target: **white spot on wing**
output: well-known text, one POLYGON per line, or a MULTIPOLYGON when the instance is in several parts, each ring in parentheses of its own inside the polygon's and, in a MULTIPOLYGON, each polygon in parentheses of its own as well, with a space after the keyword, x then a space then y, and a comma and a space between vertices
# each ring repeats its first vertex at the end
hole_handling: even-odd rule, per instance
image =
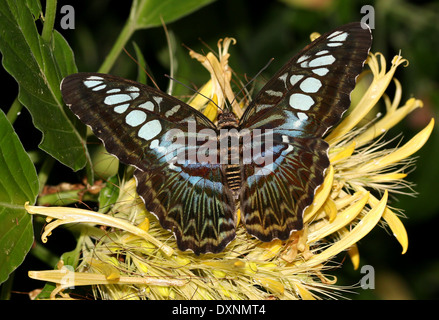
POLYGON ((107 96, 104 101, 105 104, 109 105, 113 105, 123 103, 128 101, 132 99, 130 95, 126 94, 115 94, 113 95, 107 96))
POLYGON ((258 112, 264 109, 268 108, 273 107, 273 104, 260 104, 262 105, 257 105, 256 108, 256 112, 258 112))
POLYGON ((284 156, 291 152, 293 149, 294 151, 294 149, 293 145, 290 144, 287 149, 282 152, 282 156, 283 154, 284 156))
POLYGON ((173 115, 180 109, 180 105, 177 105, 175 106, 171 109, 166 112, 165 115, 167 117, 169 117, 173 115))
POLYGON ((297 115, 300 121, 304 121, 308 119, 308 118, 307 114, 302 112, 298 112, 297 115))
POLYGON ((128 103, 124 104, 123 104, 115 107, 114 110, 117 113, 121 114, 125 112, 128 108, 131 105, 128 103))
POLYGON ((289 102, 291 107, 295 109, 306 111, 310 109, 313 104, 314 106, 314 101, 310 96, 303 94, 299 93, 295 93, 291 95, 289 102))
POLYGON ((344 44, 340 42, 335 42, 333 43, 328 43, 327 46, 330 47, 336 47, 341 46, 344 44))
POLYGON ((159 121, 160 120, 151 120, 143 125, 139 130, 138 135, 142 138, 146 140, 150 140, 157 136, 161 131, 162 127, 159 121))
POLYGON ((92 89, 92 91, 98 91, 106 88, 106 85, 104 84, 100 85, 99 86, 92 89))
POLYGON ((131 126, 133 127, 137 126, 141 124, 146 120, 147 116, 145 112, 138 110, 131 110, 133 111, 129 112, 125 119, 126 123, 131 126))
POLYGON ((290 78, 290 82, 292 86, 293 84, 293 86, 299 81, 303 78, 303 75, 292 75, 290 78))
POLYGON ((141 93, 132 92, 134 93, 129 93, 129 94, 133 100, 137 98, 140 94, 141 93))
POLYGON ((85 86, 87 86, 89 88, 94 87, 98 85, 102 84, 102 81, 87 80, 83 82, 85 86))
POLYGON ((150 145, 150 149, 152 149, 154 150, 161 155, 166 155, 167 153, 167 148, 162 146, 159 146, 159 140, 157 139, 155 139, 151 141, 150 145))
POLYGON ((278 80, 284 81, 282 82, 286 83, 286 81, 288 74, 286 73, 284 74, 278 78, 280 79, 278 80))
POLYGON ((154 104, 150 101, 148 101, 144 103, 139 105, 138 107, 141 108, 151 111, 154 111, 154 104))
POLYGON ((344 31, 337 30, 339 31, 335 31, 327 37, 329 38, 327 39, 330 39, 338 35, 344 31))
POLYGON ((129 86, 131 87, 126 88, 126 91, 131 92, 139 92, 140 90, 139 88, 134 86, 129 86))
POLYGON ((102 80, 100 81, 104 80, 102 77, 98 76, 90 76, 86 79, 89 80, 102 80))
POLYGON ((150 146, 151 149, 155 149, 159 147, 159 140, 157 139, 153 139, 155 140, 151 141, 150 146))
POLYGON ((308 58, 310 57, 306 55, 304 55, 300 57, 297 61, 297 63, 301 63, 302 62, 308 58))
POLYGON ((157 104, 161 105, 160 104, 163 99, 162 97, 153 97, 153 98, 157 103, 157 104))
POLYGON ((317 69, 312 69, 313 73, 314 73, 320 76, 325 76, 329 71, 329 69, 327 68, 315 68, 317 69))
POLYGON ((323 51, 320 51, 314 55, 318 56, 323 55, 329 53, 329 51, 327 50, 321 50, 323 51))
POLYGON ((345 31, 344 33, 341 34, 329 39, 332 42, 345 41, 348 35, 345 31))
POLYGON ((317 79, 312 77, 309 77, 302 81, 301 85, 300 83, 300 88, 303 92, 308 93, 315 93, 320 89, 322 85, 321 81, 317 79))
POLYGON ((279 91, 270 90, 266 90, 268 91, 264 91, 269 95, 271 96, 282 97, 283 95, 283 93, 279 91))
POLYGON ((331 55, 328 55, 316 58, 315 58, 309 62, 309 67, 317 67, 327 65, 331 65, 335 60, 335 58, 331 55))
POLYGON ((308 68, 309 66, 309 61, 304 61, 306 62, 302 62, 301 65, 302 68, 308 68))

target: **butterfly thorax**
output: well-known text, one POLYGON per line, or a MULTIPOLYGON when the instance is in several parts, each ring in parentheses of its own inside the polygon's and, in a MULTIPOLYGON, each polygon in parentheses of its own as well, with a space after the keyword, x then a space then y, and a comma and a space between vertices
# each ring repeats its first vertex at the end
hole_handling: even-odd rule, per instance
POLYGON ((221 149, 221 154, 223 155, 220 160, 224 165, 228 185, 234 194, 235 198, 238 198, 241 184, 240 163, 240 157, 241 153, 240 140, 238 119, 234 113, 230 112, 226 112, 218 114, 218 128, 220 132, 219 138, 221 149))
POLYGON ((234 113, 230 112, 224 112, 218 114, 218 125, 217 125, 219 129, 227 129, 238 128, 238 119, 234 113))

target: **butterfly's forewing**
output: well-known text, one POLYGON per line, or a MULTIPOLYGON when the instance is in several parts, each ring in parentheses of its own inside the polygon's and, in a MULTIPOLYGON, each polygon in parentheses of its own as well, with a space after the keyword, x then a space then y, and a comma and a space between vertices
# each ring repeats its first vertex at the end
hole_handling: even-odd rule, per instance
POLYGON ((196 122, 199 128, 217 128, 206 117, 188 105, 177 99, 151 87, 126 79, 106 74, 92 73, 78 73, 65 77, 60 85, 64 101, 82 122, 90 126, 96 136, 103 141, 107 150, 118 157, 122 162, 133 165, 141 170, 148 169, 163 162, 164 158, 156 159, 160 144, 157 144, 157 139, 161 142, 170 129, 177 129, 187 133, 189 123, 196 122))
POLYGON ((263 165, 245 164, 242 172, 241 207, 248 232, 267 242, 276 238, 287 239, 292 230, 301 229, 304 210, 312 203, 315 191, 323 182, 325 169, 330 165, 327 154, 328 145, 321 137, 339 121, 350 104, 350 95, 355 85, 356 78, 362 69, 371 45, 371 33, 368 27, 359 23, 351 23, 321 36, 288 61, 262 89, 249 106, 240 121, 240 129, 273 129, 273 159, 263 165))
POLYGON ((297 136, 303 136, 322 137, 326 131, 337 123, 350 105, 350 94, 355 86, 356 78, 362 69, 371 45, 371 32, 367 25, 360 23, 349 23, 321 36, 307 46, 285 64, 264 86, 246 110, 240 121, 241 127, 246 128, 269 128, 292 131, 297 136))
POLYGON ((235 237, 235 203, 227 184, 221 167, 217 161, 205 162, 201 165, 190 161, 199 149, 200 143, 197 139, 197 132, 204 129, 216 132, 216 126, 199 112, 181 101, 160 91, 133 81, 105 74, 89 73, 78 73, 65 78, 61 85, 63 99, 80 120, 91 127, 96 136, 103 141, 107 150, 125 163, 136 167, 135 175, 138 193, 144 201, 146 208, 158 217, 162 226, 175 233, 179 248, 183 251, 189 249, 197 253, 220 252, 235 237))

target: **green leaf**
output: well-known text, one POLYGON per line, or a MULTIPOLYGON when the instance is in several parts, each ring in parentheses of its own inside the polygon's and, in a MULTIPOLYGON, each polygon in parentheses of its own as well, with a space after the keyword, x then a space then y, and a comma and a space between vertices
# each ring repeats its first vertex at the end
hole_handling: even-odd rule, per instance
POLYGON ((33 237, 32 218, 24 208, 24 204, 27 200, 32 204, 34 204, 38 191, 38 179, 35 168, 4 113, 0 110, 0 283, 4 282, 12 271, 16 269, 23 261, 33 242, 33 237))
MULTIPOLYGON (((133 45, 136 55, 136 57, 138 65, 137 82, 145 84, 147 84, 147 74, 145 73, 146 63, 146 62, 143 55, 141 50, 138 45, 134 42, 133 41, 133 45)), ((150 72, 150 69, 146 71, 150 72)))
POLYGON ((44 135, 39 147, 64 164, 75 170, 82 168, 86 163, 88 155, 84 146, 85 126, 80 123, 65 106, 62 99, 59 87, 61 79, 69 74, 77 72, 72 51, 65 39, 57 32, 53 32, 50 42, 45 42, 38 33, 33 16, 37 10, 34 5, 32 11, 26 6, 27 1, 3 0, 0 4, 0 50, 3 55, 3 66, 16 80, 19 85, 19 100, 31 113, 34 124, 44 135))
POLYGON ((42 17, 42 9, 40 1, 30 0, 26 0, 26 4, 32 13, 34 17, 34 20, 37 20, 41 15, 42 17))
POLYGON ((130 15, 124 27, 118 37, 112 49, 99 69, 99 72, 108 73, 125 45, 132 35, 136 30, 160 26, 162 25, 162 18, 164 23, 169 23, 181 18, 202 7, 214 1, 215 0, 134 0, 130 11, 130 15))
POLYGON ((117 202, 119 195, 120 187, 118 186, 119 180, 117 175, 115 175, 107 180, 106 186, 102 189, 99 195, 99 212, 104 213, 108 212, 111 208, 113 204, 117 202))
POLYGON ((139 0, 136 7, 136 2, 133 2, 133 5, 135 17, 136 29, 151 28, 149 27, 162 26, 161 17, 165 23, 169 23, 181 18, 202 7, 213 2, 213 0, 187 0, 183 1, 179 0, 139 0))

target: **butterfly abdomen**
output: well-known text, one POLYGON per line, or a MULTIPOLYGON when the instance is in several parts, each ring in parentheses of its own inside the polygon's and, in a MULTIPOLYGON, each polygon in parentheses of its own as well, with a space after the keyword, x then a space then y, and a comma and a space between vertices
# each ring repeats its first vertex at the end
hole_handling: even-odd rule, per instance
POLYGON ((237 198, 241 185, 240 157, 241 153, 240 142, 240 135, 238 129, 238 119, 233 113, 227 112, 219 114, 218 119, 218 126, 220 133, 219 139, 220 143, 220 163, 225 165, 225 173, 228 185, 237 198))

